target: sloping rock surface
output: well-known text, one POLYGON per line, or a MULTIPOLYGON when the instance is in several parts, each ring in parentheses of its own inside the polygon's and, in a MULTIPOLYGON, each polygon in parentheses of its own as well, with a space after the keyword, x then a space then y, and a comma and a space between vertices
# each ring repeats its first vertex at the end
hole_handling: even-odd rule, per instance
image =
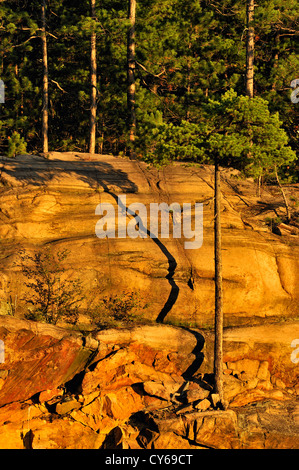
POLYGON ((83 346, 84 339, 80 333, 73 332, 49 325, 0 315, 0 337, 4 344, 4 361, 0 366, 0 406, 17 401, 24 401, 40 391, 55 388, 69 380, 84 367, 90 355, 90 349, 83 346))
MULTIPOLYGON (((208 166, 187 166, 179 163, 159 170, 149 168, 143 163, 113 156, 51 153, 48 160, 38 156, 21 156, 15 159, 2 158, 0 172, 0 266, 0 336, 4 349, 0 357, 0 448, 73 448, 192 449, 215 448, 299 448, 298 397, 298 354, 294 340, 299 339, 298 322, 298 234, 294 225, 278 224, 276 234, 270 230, 269 221, 285 215, 282 199, 276 188, 264 188, 259 199, 253 181, 240 179, 237 172, 222 169, 222 213, 224 304, 224 391, 228 407, 226 411, 219 410, 212 380, 214 339, 211 328, 214 322, 213 169, 208 166), (47 247, 55 251, 67 249, 70 253, 65 262, 66 274, 83 280, 86 298, 84 324, 77 325, 77 330, 33 322, 22 318, 26 309, 23 298, 27 289, 18 256, 21 249, 30 254, 47 247), (94 213, 99 203, 111 203, 116 214, 134 203, 143 203, 149 215, 150 203, 203 204, 203 245, 197 249, 187 249, 184 244, 187 238, 96 238, 95 226, 100 217, 94 213), (91 311, 104 295, 116 295, 129 290, 137 291, 144 307, 136 317, 147 325, 97 331, 90 320, 91 311), (156 322, 174 322, 183 328, 174 327, 156 322), (118 204, 120 195, 125 196, 125 207, 118 204)), ((297 184, 286 187, 287 196, 295 203, 299 197, 297 184)), ((126 210, 126 224, 132 223, 134 210, 126 210)))
MULTIPOLYGON (((118 294, 129 289, 138 291, 142 302, 148 306, 142 313, 149 320, 170 321, 207 328, 213 324, 214 298, 213 209, 213 169, 208 166, 190 166, 175 164, 159 170, 148 168, 145 163, 107 155, 90 156, 82 154, 52 152, 48 160, 37 156, 20 156, 15 159, 2 159, 1 166, 0 257, 1 263, 0 294, 2 311, 13 308, 19 316, 24 310, 22 299, 25 288, 17 253, 21 248, 30 253, 49 245, 55 250, 68 249, 70 253, 65 266, 70 275, 79 275, 84 284, 88 307, 106 294, 118 294), (144 238, 96 238, 95 227, 100 217, 94 213, 98 204, 108 203, 114 206, 118 228, 118 211, 125 208, 117 203, 120 195, 124 196, 127 209, 132 203, 143 203, 149 216, 150 203, 178 203, 182 209, 184 203, 190 203, 193 210, 195 203, 203 202, 203 245, 197 249, 186 249, 184 244, 187 238, 172 238, 172 224, 170 220, 170 237, 154 239, 148 235, 144 238)), ((266 220, 284 216, 283 201, 277 188, 264 188, 260 198, 256 197, 256 186, 249 180, 239 179, 235 171, 222 170, 222 210, 224 309, 226 326, 261 324, 270 320, 298 317, 298 236, 292 230, 286 235, 272 234, 266 220)), ((299 198, 297 185, 286 187, 287 195, 295 201, 299 198)), ((126 224, 132 223, 132 211, 126 214, 126 224)))

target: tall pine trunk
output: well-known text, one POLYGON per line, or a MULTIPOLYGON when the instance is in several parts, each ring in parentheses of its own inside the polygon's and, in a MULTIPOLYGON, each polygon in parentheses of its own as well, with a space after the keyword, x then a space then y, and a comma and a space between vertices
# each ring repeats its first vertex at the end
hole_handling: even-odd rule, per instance
POLYGON ((136 115, 135 102, 136 100, 135 95, 136 91, 135 80, 135 68, 136 64, 135 49, 135 38, 136 16, 136 0, 129 0, 129 15, 130 25, 128 33, 127 46, 127 104, 128 110, 129 132, 130 154, 132 156, 134 156, 134 147, 136 131, 136 115))
POLYGON ((247 30, 246 53, 246 94, 252 99, 254 95, 254 45, 255 47, 254 40, 254 0, 247 0, 247 30))
POLYGON ((42 26, 41 36, 42 40, 42 49, 43 71, 43 97, 42 120, 42 135, 43 153, 46 154, 48 153, 48 99, 49 101, 48 92, 48 63, 47 48, 46 25, 46 0, 43 0, 41 12, 42 26))
MULTIPOLYGON (((247 0, 247 28, 246 51, 246 94, 251 100, 254 96, 254 51, 255 47, 254 36, 254 10, 255 6, 254 4, 254 0, 247 0)), ((261 195, 261 176, 258 176, 257 185, 257 195, 260 199, 261 195)), ((249 149, 248 158, 253 157, 249 149)), ((254 142, 250 141, 250 146, 252 146, 254 142)))
POLYGON ((214 392, 219 394, 219 401, 222 408, 225 409, 223 389, 223 299, 222 276, 222 256, 221 249, 222 245, 221 240, 221 193, 220 172, 218 160, 218 156, 215 156, 215 171, 214 194, 214 252, 215 274, 215 332, 214 355, 214 377, 215 381, 214 392))
MULTIPOLYGON (((97 95, 97 73, 96 50, 96 33, 93 31, 91 35, 90 61, 91 72, 91 76, 90 102, 90 128, 89 149, 89 153, 94 154, 96 145, 96 127, 97 105, 96 99, 97 95)), ((96 0, 90 0, 91 12, 91 17, 95 20, 95 10, 96 0)))

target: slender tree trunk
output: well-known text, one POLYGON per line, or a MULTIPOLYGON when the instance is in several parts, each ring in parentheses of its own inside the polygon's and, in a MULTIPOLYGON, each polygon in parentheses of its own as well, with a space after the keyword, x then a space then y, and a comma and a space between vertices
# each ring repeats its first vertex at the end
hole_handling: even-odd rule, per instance
MULTIPOLYGON (((191 62, 190 55, 189 56, 187 59, 187 85, 186 104, 186 121, 188 121, 189 123, 190 117, 190 103, 191 83, 191 62)), ((188 45, 189 53, 189 55, 191 52, 191 48, 192 46, 190 41, 188 45)))
POLYGON ((254 34, 254 0, 247 0, 247 31, 246 54, 246 92, 249 97, 253 99, 254 93, 254 34))
POLYGON ((282 194, 286 210, 287 222, 289 223, 291 219, 291 214, 290 209, 285 192, 282 185, 281 185, 277 170, 277 168, 275 165, 275 174, 277 182, 282 194))
POLYGON ((220 173, 217 155, 215 158, 215 178, 214 213, 214 249, 215 271, 215 333, 214 356, 214 367, 215 387, 214 389, 215 393, 219 394, 219 401, 221 406, 225 409, 223 390, 223 300, 222 277, 222 264, 221 241, 221 196, 220 173))
MULTIPOLYGON (((89 149, 89 153, 94 154, 96 145, 96 125, 97 105, 96 101, 97 93, 97 73, 96 50, 96 33, 93 31, 91 35, 90 63, 91 69, 91 78, 90 101, 90 130, 89 149)), ((91 12, 91 17, 95 20, 95 10, 96 0, 90 0, 91 12)))
MULTIPOLYGON (((254 40, 254 0, 247 0, 247 28, 246 51, 246 93, 251 100, 254 96, 254 49, 255 45, 254 40)), ((258 197, 260 197, 260 180, 258 179, 257 183, 257 187, 258 197)), ((250 149, 248 153, 248 159, 253 158, 250 149)), ((251 139, 250 143, 250 147, 252 147, 253 143, 251 139)))
POLYGON ((42 9, 41 13, 42 19, 42 30, 41 34, 42 40, 42 48, 43 70, 43 97, 42 120, 42 133, 43 151, 44 155, 48 153, 48 94, 48 63, 47 48, 46 25, 46 0, 43 0, 42 5, 42 9))
POLYGON ((257 181, 257 195, 260 199, 261 195, 261 187, 262 177, 263 176, 259 175, 257 181))
MULTIPOLYGON (((276 34, 274 44, 275 42, 275 47, 273 52, 275 51, 274 57, 273 68, 274 70, 277 70, 279 63, 279 43, 280 41, 278 31, 276 34)), ((272 86, 272 91, 276 91, 277 77, 277 72, 275 71, 275 74, 272 86)))
POLYGON ((135 82, 135 68, 136 64, 135 49, 135 37, 136 15, 136 0, 129 0, 129 13, 130 27, 128 32, 127 49, 127 103, 128 109, 129 131, 129 137, 131 153, 131 156, 134 156, 134 148, 136 129, 136 121, 135 98, 136 89, 135 82))

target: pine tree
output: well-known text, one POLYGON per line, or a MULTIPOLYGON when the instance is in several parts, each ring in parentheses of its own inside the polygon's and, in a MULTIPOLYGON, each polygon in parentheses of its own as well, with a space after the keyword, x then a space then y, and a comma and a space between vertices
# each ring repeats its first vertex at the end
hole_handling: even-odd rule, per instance
POLYGON ((41 34, 42 44, 42 49, 43 71, 43 97, 42 120, 42 132, 43 150, 43 154, 46 156, 48 152, 48 103, 49 99, 48 84, 48 61, 47 44, 46 21, 46 0, 43 0, 41 8, 41 16, 42 30, 41 34))
POLYGON ((253 99, 254 93, 254 11, 255 5, 254 0, 247 0, 247 28, 246 51, 246 92, 249 97, 253 99))
POLYGON ((291 163, 296 158, 296 154, 289 145, 289 139, 280 119, 279 114, 270 112, 268 102, 262 98, 256 97, 251 99, 247 96, 239 96, 231 89, 223 95, 219 101, 211 100, 209 106, 210 118, 207 144, 209 153, 217 152, 222 163, 240 169, 244 175, 256 178, 261 175, 271 175, 278 168, 291 163))
POLYGON ((127 88, 128 86, 127 95, 128 114, 129 124, 129 138, 131 155, 134 156, 134 146, 136 131, 136 115, 135 104, 136 100, 135 93, 136 95, 135 72, 136 61, 135 50, 136 47, 135 42, 136 20, 136 0, 129 0, 129 11, 128 15, 130 23, 128 32, 127 53, 127 82, 128 80, 127 88))
POLYGON ((27 149, 27 145, 23 137, 19 136, 21 135, 15 131, 14 131, 11 137, 9 138, 8 143, 8 148, 7 157, 14 157, 21 154, 26 154, 27 149))
POLYGON ((214 179, 214 246, 215 294, 215 313, 214 336, 214 392, 219 395, 219 404, 222 409, 226 409, 226 405, 224 397, 223 382, 223 295, 222 272, 222 262, 221 219, 221 187, 219 161, 217 151, 214 157, 215 174, 214 179))
POLYGON ((39 93, 36 78, 36 70, 38 70, 37 55, 33 53, 33 45, 38 39, 38 18, 24 10, 18 3, 10 1, 0 3, 0 17, 1 21, 0 38, 0 68, 1 78, 4 82, 6 91, 5 102, 0 109, 0 152, 5 155, 8 151, 9 140, 12 136, 14 132, 18 133, 24 141, 35 140, 36 134, 38 130, 36 126, 40 109, 38 101, 39 93), (30 55, 32 60, 28 60, 30 55))
MULTIPOLYGON (((132 93, 128 93, 128 31, 132 29, 132 23, 128 16, 128 3, 120 0, 103 0, 95 4, 95 20, 90 14, 90 0, 82 2, 52 0, 46 16, 46 37, 43 33, 41 18, 41 7, 46 1, 17 2, 12 0, 0 3, 1 28, 0 33, 0 72, 6 88, 6 104, 1 106, 0 125, 0 144, 2 153, 7 153, 8 139, 15 130, 28 144, 28 151, 43 151, 43 121, 40 116, 47 113, 43 96, 48 96, 49 146, 58 150, 76 150, 89 152, 91 121, 96 121, 97 134, 95 140, 98 150, 108 153, 126 153, 133 141, 139 157, 152 159, 155 149, 159 150, 158 160, 173 158, 174 148, 178 149, 178 159, 187 158, 187 151, 199 161, 202 157, 204 145, 186 126, 186 122, 199 126, 212 124, 212 118, 205 112, 209 107, 209 99, 219 99, 231 87, 239 94, 244 93, 244 73, 246 76, 246 3, 239 0, 216 0, 212 2, 192 0, 143 0, 138 3, 138 20, 135 25, 135 38, 132 44, 138 41, 131 64, 132 93), (96 84, 98 94, 91 96, 91 82, 90 63, 91 37, 96 34, 96 64, 101 73, 100 84, 96 84), (48 61, 48 92, 43 93, 43 69, 41 47, 41 37, 46 38, 48 61), (161 113, 163 126, 151 127, 150 136, 145 135, 150 113, 161 113), (195 140, 194 149, 187 141, 179 143, 184 129, 195 140), (133 118, 128 119, 128 99, 132 105, 133 118), (134 122, 130 138, 129 121, 134 122)), ((298 124, 296 120, 296 108, 290 99, 290 83, 296 76, 299 64, 296 52, 298 33, 297 2, 292 0, 286 3, 281 0, 260 0, 254 12, 254 93, 268 101, 271 113, 279 112, 293 149, 298 149, 298 124)), ((295 159, 284 173, 277 166, 279 180, 297 181, 295 159)))

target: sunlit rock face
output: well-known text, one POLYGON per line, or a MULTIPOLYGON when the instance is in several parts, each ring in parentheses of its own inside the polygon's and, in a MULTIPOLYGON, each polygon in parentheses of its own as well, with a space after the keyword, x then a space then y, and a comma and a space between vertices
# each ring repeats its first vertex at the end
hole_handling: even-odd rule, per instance
MULTIPOLYGON (((224 305, 224 394, 228 409, 224 411, 217 410, 217 397, 213 392, 214 316, 213 167, 176 164, 159 170, 150 168, 144 163, 116 157, 52 153, 48 160, 34 155, 1 160, 0 260, 0 448, 69 448, 193 449, 204 448, 299 448, 298 371, 299 344, 298 301, 298 242, 297 227, 280 224, 275 233, 270 230, 268 221, 284 215, 282 199, 276 188, 263 188, 260 198, 256 197, 256 187, 252 181, 239 179, 237 171, 222 170, 222 238, 224 305), (27 280, 21 272, 19 250, 31 254, 45 249, 49 247, 54 253, 66 249, 69 253, 63 264, 66 276, 82 279, 85 296, 78 324, 72 327, 62 319, 56 326, 23 319, 27 308, 24 301, 27 280), (170 236, 151 237, 150 207, 154 204, 191 204, 194 230, 196 204, 203 204, 203 244, 194 250, 184 243, 191 242, 186 231, 183 237, 173 237, 175 210, 168 214, 170 236), (139 293, 140 310, 131 326, 101 330, 91 321, 91 312, 103 297, 121 295, 129 290, 139 293), (115 237, 98 238, 95 231, 99 218, 98 204, 107 204, 114 215, 115 237), (143 236, 118 236, 120 226, 132 235, 136 204, 142 204, 147 216, 143 236)), ((298 186, 294 185, 285 188, 291 203, 299 197, 298 186)), ((196 234, 200 238, 201 227, 199 223, 196 234)), ((139 222, 136 235, 141 235, 139 222)))
MULTIPOLYGON (((41 249, 47 244, 55 250, 67 249, 70 253, 66 261, 67 272, 83 280, 87 299, 86 306, 93 304, 104 295, 120 293, 129 290, 138 291, 140 300, 148 306, 139 314, 149 320, 168 321, 205 328, 213 326, 214 296, 213 209, 213 168, 208 166, 188 166, 179 163, 159 170, 150 168, 144 163, 111 156, 96 156, 91 158, 84 154, 52 153, 48 160, 41 157, 21 156, 13 160, 3 159, 1 165, 1 202, 0 225, 1 277, 0 282, 1 312, 5 313, 7 300, 12 303, 18 315, 23 313, 22 295, 25 288, 18 262, 17 252, 21 247, 30 252, 41 249), (126 209, 133 203, 142 203, 149 214, 152 203, 178 203, 183 209, 183 204, 190 203, 193 211, 196 203, 203 203, 203 243, 199 249, 186 249, 186 237, 176 238, 172 236, 173 225, 170 214, 170 237, 153 239, 148 232, 146 237, 118 237, 119 196, 125 196, 126 209), (100 216, 95 213, 97 205, 108 202, 115 210, 116 238, 97 238, 95 228, 100 216)), ((260 198, 256 198, 256 186, 252 181, 239 179, 235 171, 222 170, 222 212, 224 312, 225 326, 256 324, 290 318, 294 319, 298 314, 298 237, 295 229, 282 235, 272 233, 265 221, 285 213, 280 193, 264 188, 260 198)), ((289 195, 298 196, 298 188, 294 185, 286 189, 289 195)), ((133 215, 128 211, 126 215, 126 226, 132 222, 133 215)))
POLYGON ((119 329, 96 330, 88 335, 59 327, 0 315, 0 336, 4 339, 5 361, 0 364, 0 449, 177 449, 217 448, 221 449, 272 448, 297 449, 299 443, 298 374, 296 366, 290 359, 290 341, 294 334, 299 336, 298 324, 291 323, 282 328, 277 323, 267 330, 265 326, 228 329, 224 336, 224 392, 228 407, 226 411, 217 409, 217 398, 213 391, 211 376, 213 357, 213 338, 211 332, 189 330, 162 324, 137 326, 119 329))

